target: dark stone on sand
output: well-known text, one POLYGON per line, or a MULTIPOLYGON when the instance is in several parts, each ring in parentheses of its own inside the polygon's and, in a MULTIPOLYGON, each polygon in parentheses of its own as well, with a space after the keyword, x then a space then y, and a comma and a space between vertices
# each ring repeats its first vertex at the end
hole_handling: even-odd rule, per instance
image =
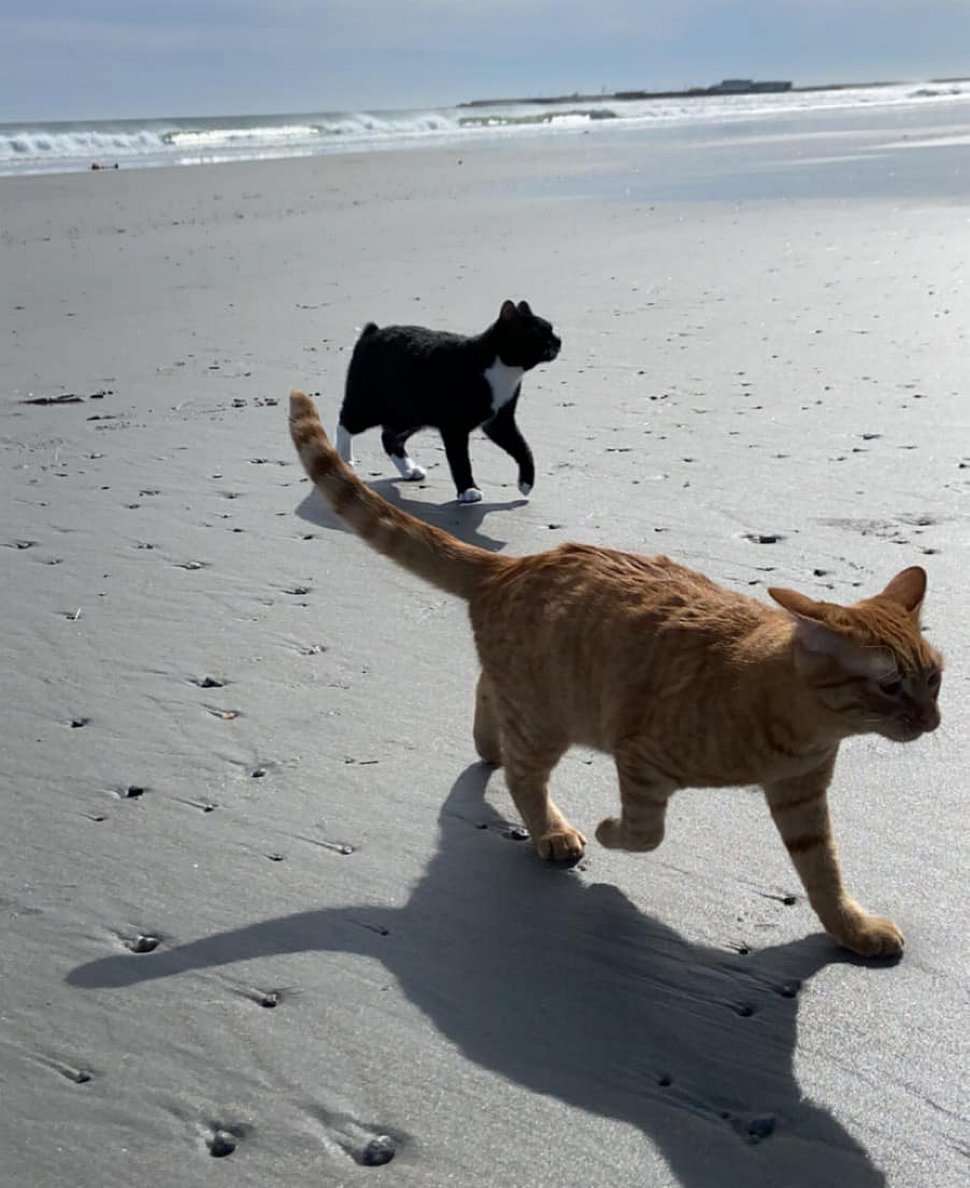
POLYGON ((734 1009, 738 1015, 745 1018, 754 1016, 754 1008, 750 1005, 745 1003, 734 1005, 734 1009))
POLYGON ((73 393, 67 393, 63 395, 35 397, 26 399, 21 402, 30 405, 54 405, 83 402, 83 397, 73 393))
POLYGON ((225 1157, 233 1153, 236 1148, 236 1143, 234 1137, 223 1131, 218 1131, 213 1134, 208 1143, 210 1154, 214 1157, 218 1158, 225 1157))
POLYGON ((744 1129, 745 1138, 752 1144, 759 1143, 773 1134, 775 1127, 775 1119, 773 1115, 768 1114, 754 1117, 748 1120, 744 1129))
POLYGON ((271 991, 263 994, 258 999, 259 1005, 267 1009, 272 1009, 278 1007, 280 1000, 280 995, 279 991, 271 991))
POLYGON ((89 723, 90 719, 86 717, 76 717, 71 720, 70 726, 76 729, 85 727, 89 723))
POLYGON ((527 829, 517 826, 510 826, 503 831, 503 836, 511 840, 518 841, 523 841, 528 840, 529 836, 527 829))
POLYGON ((151 935, 139 934, 127 946, 132 953, 139 954, 144 954, 152 952, 158 947, 161 942, 159 937, 151 935))
POLYGON ((396 1154, 396 1145, 393 1139, 388 1135, 378 1135, 365 1146, 359 1157, 359 1163, 364 1166, 382 1166, 390 1162, 396 1154))

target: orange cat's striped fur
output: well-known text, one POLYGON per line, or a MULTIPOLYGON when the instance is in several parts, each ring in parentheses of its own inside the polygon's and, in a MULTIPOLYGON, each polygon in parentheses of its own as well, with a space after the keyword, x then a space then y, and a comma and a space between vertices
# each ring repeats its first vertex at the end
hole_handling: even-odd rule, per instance
POLYGON ((871 915, 845 893, 825 797, 841 741, 867 732, 905 743, 937 728, 942 657, 922 636, 918 617, 927 578, 918 566, 901 571, 882 592, 848 607, 817 601, 787 589, 768 591, 782 610, 721 588, 704 576, 671 562, 575 543, 526 557, 503 557, 464 543, 390 505, 360 481, 332 449, 309 398, 294 391, 290 406, 291 434, 307 472, 335 510, 376 550, 438 587, 467 600, 482 670, 477 689, 473 739, 482 760, 504 765, 510 792, 541 857, 575 861, 587 839, 567 821, 548 793, 549 775, 570 744, 586 744, 614 755, 619 779, 621 814, 601 821, 595 836, 605 847, 649 851, 661 843, 668 797, 680 787, 760 784, 787 850, 822 924, 842 945, 863 955, 900 954, 904 937, 890 920, 871 915))

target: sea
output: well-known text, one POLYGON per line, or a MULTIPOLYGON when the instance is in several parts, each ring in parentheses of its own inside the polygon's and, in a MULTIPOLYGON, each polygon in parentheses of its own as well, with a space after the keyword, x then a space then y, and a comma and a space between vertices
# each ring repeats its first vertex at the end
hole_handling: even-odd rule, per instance
POLYGON ((753 94, 645 99, 581 98, 554 102, 531 101, 389 111, 357 111, 218 117, 188 117, 0 124, 0 176, 70 172, 100 168, 132 168, 301 157, 436 144, 459 144, 490 138, 562 135, 659 126, 718 124, 833 112, 862 113, 868 109, 929 109, 943 105, 970 104, 970 79, 753 94))

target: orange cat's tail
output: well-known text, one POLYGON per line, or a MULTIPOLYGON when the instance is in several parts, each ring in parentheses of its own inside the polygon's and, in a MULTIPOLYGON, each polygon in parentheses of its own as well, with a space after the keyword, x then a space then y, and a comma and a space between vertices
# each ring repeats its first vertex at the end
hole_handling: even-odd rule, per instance
POLYGON ((483 579, 508 565, 507 559, 467 544, 393 506, 364 484, 342 460, 329 442, 312 401, 303 392, 293 391, 290 395, 290 428, 291 436, 307 473, 332 507, 368 544, 406 569, 447 592, 468 599, 483 579))

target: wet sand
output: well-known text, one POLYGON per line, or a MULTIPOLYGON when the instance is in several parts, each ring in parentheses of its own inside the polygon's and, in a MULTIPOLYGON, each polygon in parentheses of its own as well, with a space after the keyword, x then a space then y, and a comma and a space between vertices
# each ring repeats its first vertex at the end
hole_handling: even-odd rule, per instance
MULTIPOLYGON (((808 137, 575 137, 315 160, 0 180, 0 242, 4 775, 0 823, 1 1143, 10 1183, 51 1186, 340 1184, 731 1188, 956 1188, 968 1163, 965 698, 970 418, 966 408, 970 210, 954 193, 952 148, 892 148, 898 126, 860 132, 820 121, 808 137), (528 502, 518 495, 512 461, 480 436, 471 449, 484 503, 457 508, 440 443, 429 433, 413 441, 427 483, 399 484, 372 434, 357 440, 360 472, 400 505, 481 545, 517 554, 576 539, 671 555, 749 593, 777 583, 847 602, 917 562, 928 569, 927 627, 948 658, 941 732, 910 748, 861 739, 844 746, 832 798, 848 885, 863 903, 901 923, 908 951, 894 968, 851 959, 820 933, 758 794, 687 791, 674 800, 664 847, 644 857, 591 849, 574 872, 546 869, 521 839, 501 775, 477 766, 470 735, 475 663, 463 607, 384 562, 334 522, 303 478, 287 436, 285 393, 304 386, 333 425, 350 346, 364 321, 411 321, 469 332, 485 327, 504 297, 526 298, 563 333, 561 358, 526 378, 519 419, 537 457, 537 486, 528 502)), ((573 751, 555 773, 559 802, 587 834, 615 806, 615 778, 606 758, 573 751)))

